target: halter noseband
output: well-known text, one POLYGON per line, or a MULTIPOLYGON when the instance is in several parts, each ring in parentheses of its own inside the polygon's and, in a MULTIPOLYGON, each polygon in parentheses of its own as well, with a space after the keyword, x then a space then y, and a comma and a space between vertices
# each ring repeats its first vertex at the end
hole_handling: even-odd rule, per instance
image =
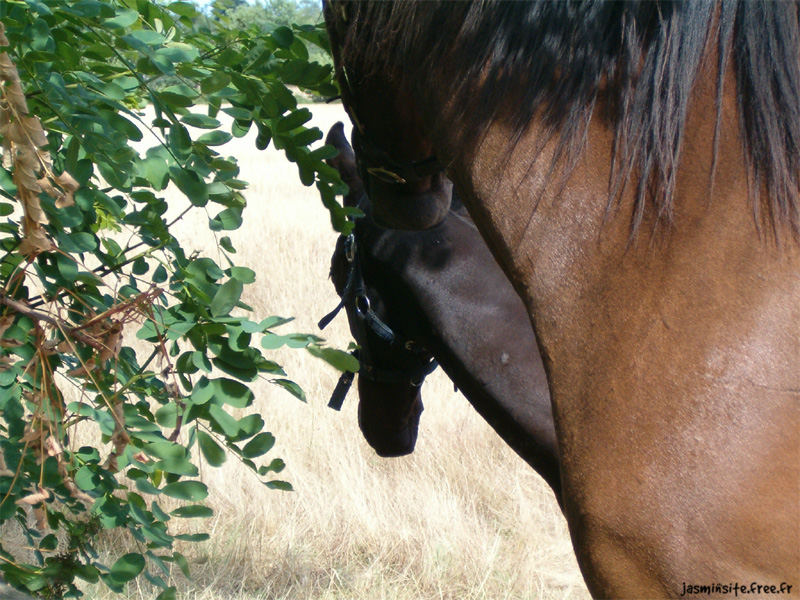
MULTIPOLYGON (((318 327, 323 330, 344 306, 352 306, 356 314, 381 341, 397 347, 416 358, 423 359, 429 353, 413 340, 397 333, 373 311, 364 280, 358 255, 355 234, 351 233, 344 238, 344 253, 349 265, 346 283, 341 295, 341 302, 318 322, 318 327)), ((418 367, 410 369, 388 369, 375 366, 372 362, 357 349, 351 353, 360 363, 359 376, 365 377, 374 382, 403 384, 408 383, 415 387, 421 386, 426 376, 436 369, 438 362, 432 358, 421 360, 418 367)), ((354 378, 354 372, 347 372, 342 373, 327 406, 339 411, 354 378)))
POLYGON ((352 137, 353 147, 366 174, 373 176, 387 183, 401 185, 418 182, 423 179, 440 173, 443 169, 437 158, 433 155, 423 160, 404 162, 396 161, 386 152, 373 143, 362 133, 360 128, 356 126, 353 131, 352 137))
POLYGON ((345 109, 354 125, 352 136, 352 143, 365 187, 369 190, 369 179, 364 175, 370 175, 387 183, 401 185, 417 182, 427 177, 440 173, 444 170, 437 157, 433 155, 421 160, 404 162, 397 161, 384 150, 371 141, 367 135, 363 124, 355 114, 355 103, 353 89, 346 69, 337 65, 336 70, 340 85, 341 95, 345 109))

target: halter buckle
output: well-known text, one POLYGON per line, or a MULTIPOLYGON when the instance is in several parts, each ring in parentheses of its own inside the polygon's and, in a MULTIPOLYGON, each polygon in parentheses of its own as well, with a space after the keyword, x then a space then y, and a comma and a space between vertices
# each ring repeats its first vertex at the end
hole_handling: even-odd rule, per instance
POLYGON ((398 174, 390 170, 383 167, 370 167, 366 169, 369 174, 385 182, 386 183, 403 185, 407 183, 407 180, 398 174))

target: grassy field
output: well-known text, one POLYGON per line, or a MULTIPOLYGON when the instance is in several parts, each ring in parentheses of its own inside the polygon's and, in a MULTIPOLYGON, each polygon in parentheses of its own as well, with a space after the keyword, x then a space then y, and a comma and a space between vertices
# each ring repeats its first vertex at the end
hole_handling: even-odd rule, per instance
MULTIPOLYGON (((340 414, 325 407, 339 374, 301 349, 276 352, 274 357, 305 390, 309 401, 304 404, 266 380, 255 385, 256 407, 278 440, 268 458, 279 456, 289 465, 281 475, 293 484, 295 492, 270 491, 231 459, 222 469, 207 469, 202 474, 210 489, 215 518, 190 525, 212 534, 210 542, 180 548, 190 559, 194 581, 186 581, 179 573, 173 580, 185 600, 328 599, 368 600, 585 598, 589 597, 576 565, 564 520, 549 489, 538 476, 501 441, 439 371, 430 377, 423 390, 425 405, 416 453, 400 459, 380 459, 365 443, 357 427, 355 391, 351 391, 340 414)), ((256 270, 258 279, 244 296, 258 319, 274 314, 298 318, 284 329, 319 334, 315 323, 339 301, 327 276, 335 237, 315 189, 301 186, 294 167, 272 148, 260 153, 249 136, 223 147, 222 153, 238 157, 242 178, 250 182, 244 227, 231 235, 242 263, 256 270)), ((216 258, 215 242, 204 226, 205 214, 183 221, 178 229, 188 251, 197 250, 216 258)), ((323 130, 345 117, 340 106, 314 106, 315 124, 323 130)), ((333 344, 344 348, 350 340, 343 312, 323 334, 333 344)), ((128 598, 153 599, 153 589, 131 585, 128 598)), ((87 597, 101 600, 113 597, 100 587, 87 590, 87 597)), ((174 196, 176 213, 187 200, 174 196)), ((106 541, 118 550, 122 540, 106 541)))

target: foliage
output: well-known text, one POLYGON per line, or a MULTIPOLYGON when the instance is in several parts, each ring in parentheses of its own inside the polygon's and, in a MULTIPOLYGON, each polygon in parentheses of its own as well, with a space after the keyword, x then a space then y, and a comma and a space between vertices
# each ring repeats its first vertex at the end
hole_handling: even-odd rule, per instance
POLYGON ((232 19, 234 25, 238 27, 246 27, 253 23, 266 30, 273 29, 278 26, 289 26, 293 24, 315 24, 321 21, 321 3, 314 0, 257 0, 253 3, 249 3, 242 0, 215 0, 211 5, 211 12, 216 18, 225 17, 232 19))
MULTIPOLYGON (((283 26, 302 25, 313 25, 322 21, 321 2, 314 0, 256 0, 255 4, 242 0, 216 0, 208 6, 207 22, 220 25, 229 30, 255 29, 267 33, 283 26)), ((321 64, 332 64, 332 60, 328 52, 314 44, 307 45, 310 59, 321 64)))
POLYGON ((261 463, 275 441, 258 414, 239 416, 254 400, 247 383, 263 376, 302 399, 303 392, 265 352, 284 344, 305 348, 335 364, 344 354, 322 346, 319 337, 275 332, 288 320, 277 317, 249 320, 241 295, 256 273, 235 263, 235 250, 228 236, 219 238, 221 266, 209 257, 187 255, 169 229, 190 210, 207 210, 209 230, 221 234, 239 227, 246 203, 235 159, 219 155, 217 146, 256 127, 261 150, 271 142, 296 164, 303 184, 316 185, 337 229, 347 229, 347 213, 334 200, 343 187, 337 173, 323 162, 336 152, 329 147, 310 148, 323 134, 305 127, 311 113, 298 106, 288 84, 322 95, 335 95, 330 67, 309 60, 308 43, 326 49, 326 35, 320 26, 275 27, 268 35, 254 28, 231 31, 201 20, 192 3, 145 0, 3 0, 0 5, 6 51, 0 55, 0 137, 4 146, 0 174, 0 286, 0 524, 16 523, 26 537, 29 555, 0 541, 0 574, 11 585, 46 598, 78 597, 77 578, 92 582, 100 579, 117 592, 140 574, 162 589, 160 600, 176 596, 167 581, 172 563, 187 572, 186 559, 174 549, 175 540, 200 541, 206 534, 173 534, 174 519, 209 517, 206 485, 197 479, 200 460, 217 467, 231 454, 251 468, 267 487, 290 490, 290 484, 272 477, 284 467, 279 457, 261 463), (127 530, 137 549, 103 565, 94 546, 99 533, 112 529, 127 530), (185 194, 186 206, 169 208, 162 195, 169 184, 185 194), (79 431, 97 442, 79 446, 74 441, 79 431), (138 338, 138 352, 131 347, 131 332, 138 338), (149 148, 143 131, 156 140, 149 148))

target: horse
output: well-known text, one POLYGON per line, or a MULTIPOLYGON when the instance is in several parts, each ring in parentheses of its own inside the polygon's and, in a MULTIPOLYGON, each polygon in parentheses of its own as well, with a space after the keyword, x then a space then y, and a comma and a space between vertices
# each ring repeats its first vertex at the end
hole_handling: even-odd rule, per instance
POLYGON ((355 127, 353 139, 377 221, 384 226, 427 229, 447 216, 446 180, 452 181, 485 241, 526 306, 544 360, 557 435, 564 511, 576 556, 588 588, 595 597, 671 598, 702 586, 709 597, 730 596, 744 583, 755 596, 800 585, 800 80, 800 18, 797 2, 548 2, 357 2, 330 0, 323 8, 342 99, 355 127))
POLYGON ((352 148, 345 135, 342 122, 331 127, 325 142, 340 152, 331 162, 349 188, 344 205, 360 207, 366 214, 355 221, 353 236, 339 238, 331 260, 331 278, 345 308, 351 332, 359 347, 360 368, 358 380, 359 424, 365 438, 380 456, 402 456, 414 450, 422 407, 421 386, 432 365, 439 364, 472 405, 514 451, 538 472, 560 500, 560 481, 556 438, 544 368, 525 308, 456 198, 446 219, 432 229, 418 232, 379 228, 371 219, 370 200, 365 196, 352 148))

